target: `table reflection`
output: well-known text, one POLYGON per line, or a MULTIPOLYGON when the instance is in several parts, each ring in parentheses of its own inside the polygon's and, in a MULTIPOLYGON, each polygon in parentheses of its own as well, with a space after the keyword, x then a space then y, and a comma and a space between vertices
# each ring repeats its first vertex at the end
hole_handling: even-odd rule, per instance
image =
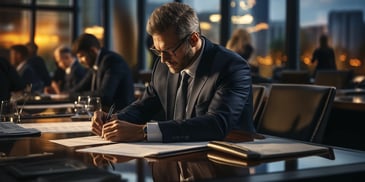
POLYGON ((328 120, 324 141, 325 144, 356 149, 365 150, 365 145, 357 138, 364 138, 365 134, 363 131, 363 118, 365 110, 365 89, 338 89, 333 105, 331 113, 328 120))

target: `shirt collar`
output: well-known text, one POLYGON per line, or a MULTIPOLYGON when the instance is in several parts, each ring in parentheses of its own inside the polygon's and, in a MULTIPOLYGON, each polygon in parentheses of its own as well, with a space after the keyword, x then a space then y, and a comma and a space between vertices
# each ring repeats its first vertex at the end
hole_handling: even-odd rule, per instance
POLYGON ((204 39, 200 39, 202 40, 202 47, 199 55, 194 61, 192 65, 191 65, 187 68, 183 69, 180 73, 181 74, 183 72, 187 73, 190 77, 194 78, 196 73, 197 68, 201 59, 205 45, 205 41, 204 39))
POLYGON ((66 74, 70 74, 71 72, 72 67, 75 63, 76 61, 75 57, 69 67, 66 68, 65 71, 66 74))
POLYGON ((23 68, 26 63, 26 61, 22 61, 21 64, 20 62, 16 68, 17 71, 19 71, 23 68))

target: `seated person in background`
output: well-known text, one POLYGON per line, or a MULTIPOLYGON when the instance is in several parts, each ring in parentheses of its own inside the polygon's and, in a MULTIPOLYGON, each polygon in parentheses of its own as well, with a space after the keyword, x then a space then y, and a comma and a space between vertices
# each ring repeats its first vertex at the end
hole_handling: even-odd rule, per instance
POLYGON ((4 58, 0 57, 0 84, 1 82, 0 91, 0 101, 6 100, 10 100, 12 92, 21 92, 24 88, 25 90, 26 85, 13 66, 4 58))
POLYGON ((260 76, 259 72, 259 68, 258 66, 251 63, 250 63, 250 59, 254 51, 254 49, 251 42, 251 36, 249 32, 246 29, 242 28, 238 28, 236 29, 235 29, 230 38, 227 42, 226 47, 226 48, 231 50, 237 53, 243 58, 247 61, 249 62, 250 66, 251 73, 252 79, 252 83, 269 83, 272 82, 268 79, 261 76, 260 76))
POLYGON ((27 47, 29 55, 28 61, 29 63, 33 68, 35 72, 42 81, 45 87, 46 87, 50 86, 51 82, 51 78, 44 59, 38 55, 37 54, 38 50, 38 46, 34 43, 36 42, 28 42, 28 43, 24 45, 27 47))
POLYGON ((118 54, 101 47, 99 40, 94 35, 88 34, 82 34, 73 42, 72 49, 77 56, 80 62, 84 65, 90 68, 88 72, 82 80, 70 90, 70 93, 82 93, 82 95, 89 95, 101 97, 101 100, 104 110, 111 106, 113 104, 115 104, 117 110, 120 110, 135 100, 134 93, 134 85, 131 71, 125 60, 118 54), (85 90, 89 92, 84 93, 85 90))
POLYGON ((100 111, 95 112, 92 121, 92 131, 107 140, 121 142, 142 141, 146 139, 152 141, 172 142, 222 140, 233 130, 242 130, 248 132, 254 132, 252 117, 253 107, 253 101, 250 69, 247 61, 237 54, 219 45, 215 44, 200 34, 199 20, 195 11, 188 5, 181 3, 173 2, 164 5, 154 10, 147 23, 147 32, 152 36, 154 45, 151 49, 159 58, 153 67, 151 81, 141 98, 113 116, 111 120, 107 122, 107 113, 100 111), (178 89, 180 80, 186 80, 187 77, 188 82, 184 84, 186 89, 178 89))
POLYGON ((237 28, 233 33, 231 37, 228 41, 225 47, 237 53, 241 56, 248 62, 254 50, 252 45, 251 44, 251 37, 249 33, 246 29, 241 28, 237 28))
POLYGON ((63 92, 67 93, 67 92, 81 81, 87 72, 87 69, 79 63, 79 62, 76 58, 72 53, 71 48, 63 45, 57 48, 56 48, 54 52, 54 56, 56 63, 60 69, 64 70, 65 74, 64 73, 63 83, 59 82, 60 86, 57 82, 53 81, 52 82, 52 89, 53 87, 55 93, 63 92))
POLYGON ((44 91, 45 93, 52 94, 61 94, 61 90, 64 86, 65 78, 66 73, 65 73, 64 69, 60 68, 60 67, 55 60, 56 68, 54 72, 52 77, 51 78, 51 84, 50 86, 45 88, 44 91))
POLYGON ((30 91, 34 92, 43 93, 44 83, 38 76, 38 75, 32 66, 28 61, 29 55, 27 47, 23 45, 17 44, 19 45, 14 45, 10 47, 10 60, 11 64, 15 67, 18 73, 24 81, 27 84, 31 84, 32 86, 32 90, 30 91))

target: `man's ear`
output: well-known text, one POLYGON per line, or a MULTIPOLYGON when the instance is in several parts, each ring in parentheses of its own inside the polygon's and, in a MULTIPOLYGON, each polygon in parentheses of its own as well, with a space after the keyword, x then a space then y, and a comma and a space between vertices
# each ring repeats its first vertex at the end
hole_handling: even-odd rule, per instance
POLYGON ((193 47, 196 46, 200 38, 199 33, 195 32, 193 32, 188 40, 190 45, 193 47))
POLYGON ((90 50, 96 55, 98 53, 99 49, 95 47, 91 47, 90 50))

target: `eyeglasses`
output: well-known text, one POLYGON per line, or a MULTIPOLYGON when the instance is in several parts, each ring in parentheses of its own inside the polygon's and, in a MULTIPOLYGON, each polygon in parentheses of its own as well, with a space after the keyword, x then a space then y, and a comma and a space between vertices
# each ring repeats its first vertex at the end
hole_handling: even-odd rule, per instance
POLYGON ((160 57, 161 57, 163 53, 165 55, 176 56, 176 53, 175 53, 184 42, 191 34, 189 34, 187 35, 179 41, 175 48, 174 49, 171 48, 166 50, 158 50, 153 47, 149 49, 154 53, 154 54, 160 57), (169 49, 173 49, 172 50, 171 50, 169 49))

